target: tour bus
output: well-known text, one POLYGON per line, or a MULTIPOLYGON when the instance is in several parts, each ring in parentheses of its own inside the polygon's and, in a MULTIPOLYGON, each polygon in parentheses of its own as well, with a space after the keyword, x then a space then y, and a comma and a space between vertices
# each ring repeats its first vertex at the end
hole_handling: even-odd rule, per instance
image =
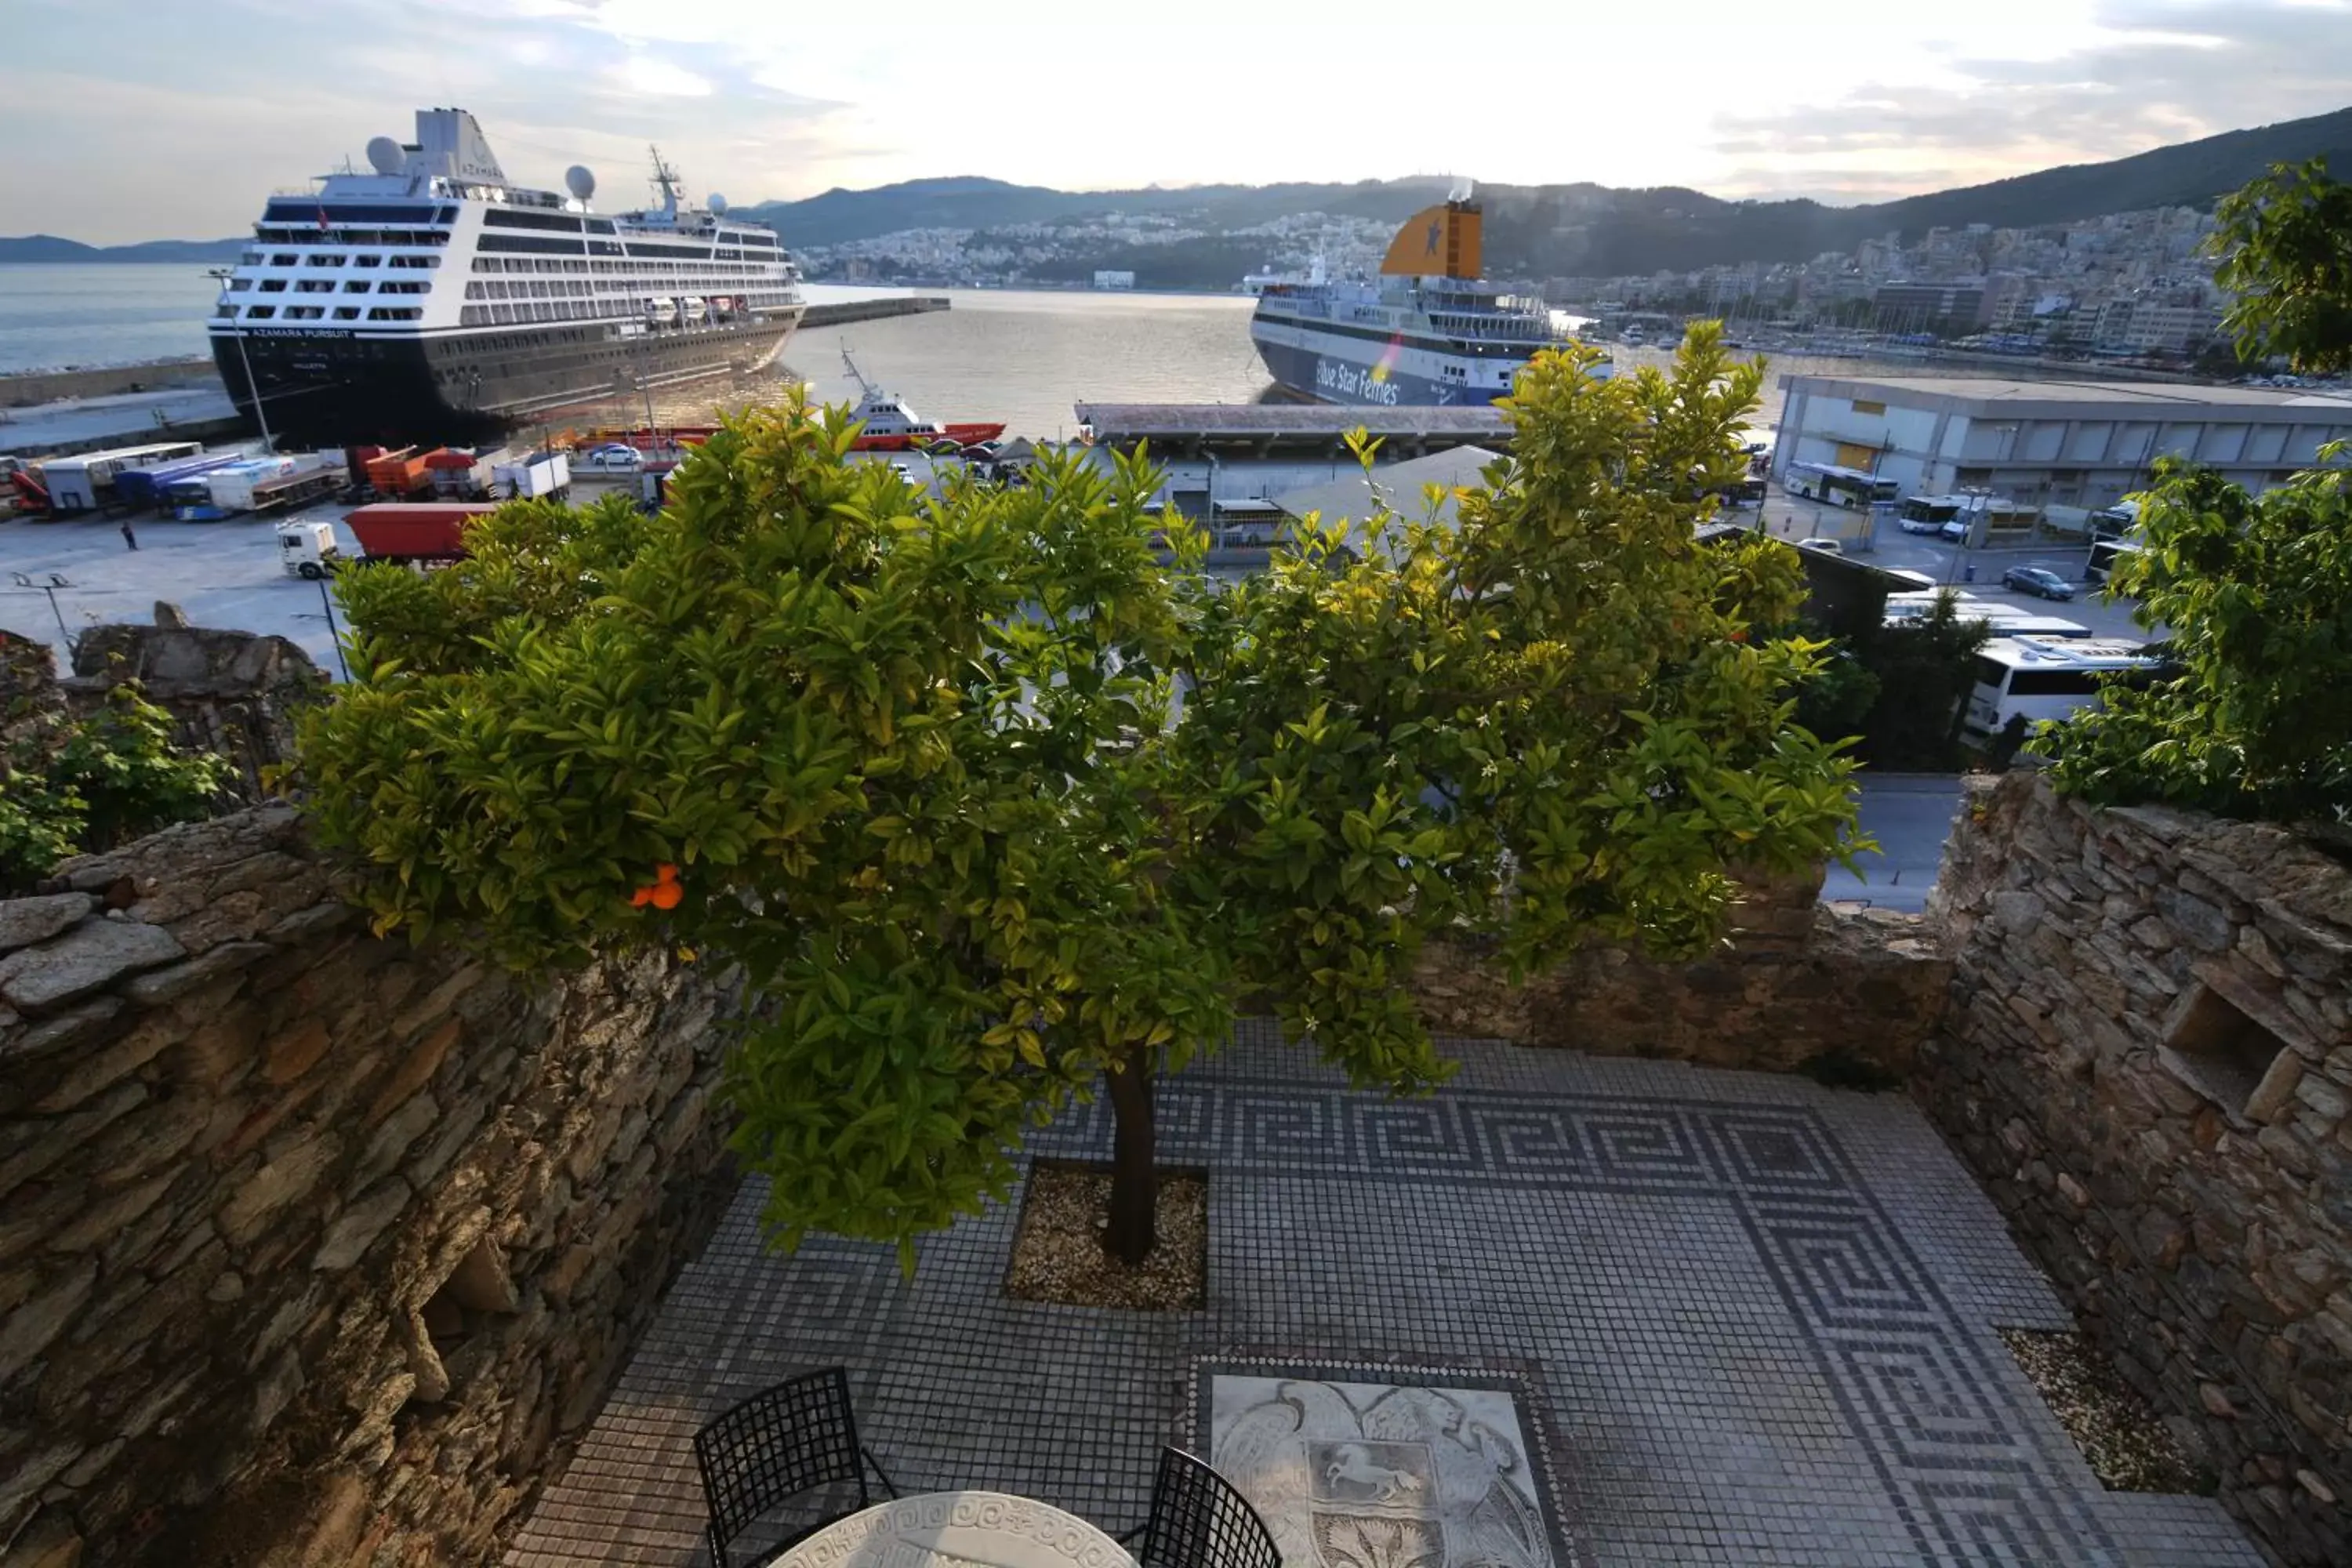
POLYGON ((1894 593, 1887 595, 1885 626, 1898 628, 1917 623, 1932 615, 1937 598, 1943 593, 1952 594, 1957 619, 1985 621, 1992 637, 2039 637, 2069 639, 2089 638, 2095 635, 2086 625, 2059 616, 2039 613, 1968 593, 1943 588, 1894 593))
POLYGON ((1784 474, 1784 487, 1790 496, 1823 501, 1844 508, 1865 508, 1874 502, 1891 502, 1899 500, 1899 485, 1894 479, 1876 476, 1861 470, 1831 464, 1791 462, 1784 474))
POLYGON ((2037 636, 2005 636, 1990 638, 1975 658, 1976 683, 1968 704, 1967 727, 1989 734, 2000 731, 2014 715, 2022 715, 2029 722, 2066 718, 2082 708, 2098 706, 2102 680, 2119 671, 2153 670, 2158 662, 2146 654, 2143 645, 2118 638, 2061 639, 2037 636))
POLYGON ((1964 515, 1970 508, 1970 500, 1966 497, 1916 495, 1903 500, 1896 518, 1903 532, 1937 534, 1945 524, 1964 515))
POLYGON ((2091 550, 2084 574, 2087 582, 2104 586, 2108 581, 2115 568, 2126 555, 2139 552, 2144 547, 2137 542, 2121 539, 2107 539, 2095 543, 2091 550))

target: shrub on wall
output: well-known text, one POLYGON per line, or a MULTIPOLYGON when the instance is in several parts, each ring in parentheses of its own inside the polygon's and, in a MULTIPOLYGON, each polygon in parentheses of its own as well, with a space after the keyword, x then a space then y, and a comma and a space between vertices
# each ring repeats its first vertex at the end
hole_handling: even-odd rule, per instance
POLYGON ((31 721, 0 751, 0 894, 23 893, 63 859, 79 853, 101 851, 170 824, 203 817, 231 779, 230 766, 216 757, 179 752, 171 743, 172 716, 142 698, 134 685, 112 690, 101 709, 76 719, 49 714, 31 721))

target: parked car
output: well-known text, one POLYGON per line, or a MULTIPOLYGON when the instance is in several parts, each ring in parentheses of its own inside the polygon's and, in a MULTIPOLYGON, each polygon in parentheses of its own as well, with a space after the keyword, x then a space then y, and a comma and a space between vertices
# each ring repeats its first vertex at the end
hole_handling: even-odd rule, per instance
POLYGON ((1941 537, 1948 541, 1962 542, 1967 539, 1972 520, 1956 518, 1944 522, 1937 529, 1941 537))
POLYGON ((2075 587, 2058 573, 2045 566, 2027 564, 2010 567, 2003 574, 2002 585, 2053 600, 2072 600, 2075 595, 2075 587))
POLYGON ((643 464, 643 455, 635 448, 625 444, 614 443, 594 448, 586 455, 584 461, 587 467, 602 470, 635 470, 643 464))
POLYGON ((1844 552, 1841 542, 1834 538, 1809 538, 1797 542, 1799 547, 1827 554, 1843 556, 1844 552))

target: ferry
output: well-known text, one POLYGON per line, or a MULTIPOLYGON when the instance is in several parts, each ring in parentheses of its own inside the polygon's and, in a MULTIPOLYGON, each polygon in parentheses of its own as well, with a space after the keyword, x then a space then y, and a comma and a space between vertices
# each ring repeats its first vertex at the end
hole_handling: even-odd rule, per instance
POLYGON ((704 377, 764 369, 781 351, 804 312, 798 268, 772 229, 729 216, 725 198, 713 194, 702 208, 682 203, 678 175, 654 153, 655 206, 604 216, 593 209, 594 174, 573 165, 562 195, 510 183, 473 116, 461 109, 417 110, 415 142, 378 135, 366 146, 370 171, 327 174, 305 193, 271 196, 237 265, 227 270, 208 328, 215 361, 240 411, 289 447, 492 442, 556 409, 704 377))
POLYGON ((1409 218, 1386 252, 1378 279, 1328 279, 1319 258, 1305 277, 1251 276, 1244 286, 1258 298, 1250 330, 1254 343, 1277 384, 1295 395, 1327 403, 1370 405, 1472 405, 1507 397, 1517 374, 1539 352, 1569 345, 1542 300, 1507 295, 1483 279, 1483 209, 1466 181, 1443 202, 1409 218))

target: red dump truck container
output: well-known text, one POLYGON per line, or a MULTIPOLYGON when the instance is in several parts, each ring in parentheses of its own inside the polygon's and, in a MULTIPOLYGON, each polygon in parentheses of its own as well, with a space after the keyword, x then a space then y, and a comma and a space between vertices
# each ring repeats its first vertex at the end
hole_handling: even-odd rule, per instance
POLYGON ((409 451, 386 454, 369 460, 365 466, 368 484, 381 494, 404 496, 429 486, 431 471, 425 458, 409 451))
POLYGON ((360 507, 343 518, 370 561, 424 562, 457 560, 465 554, 461 535, 467 523, 498 509, 491 503, 377 503, 360 507))

